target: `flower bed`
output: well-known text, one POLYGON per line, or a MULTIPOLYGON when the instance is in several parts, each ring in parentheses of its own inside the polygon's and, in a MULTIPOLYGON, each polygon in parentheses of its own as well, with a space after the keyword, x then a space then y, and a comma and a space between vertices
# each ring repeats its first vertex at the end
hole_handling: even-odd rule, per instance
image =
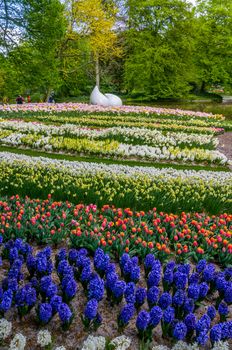
MULTIPOLYGON (((70 123, 78 125, 83 127, 98 128, 123 127, 145 128, 153 130, 159 130, 163 132, 167 132, 169 131, 174 132, 197 133, 211 135, 215 135, 224 132, 224 130, 221 123, 217 124, 213 122, 213 124, 204 123, 203 121, 182 120, 178 120, 168 119, 159 120, 148 118, 142 118, 139 116, 134 117, 128 116, 112 116, 106 115, 100 116, 96 114, 90 115, 78 115, 70 116, 66 113, 62 113, 59 115, 53 115, 48 114, 42 115, 22 115, 19 113, 14 115, 15 120, 16 119, 20 118, 26 121, 37 121, 56 124, 70 123)), ((8 116, 12 119, 12 115, 8 116)), ((230 127, 226 124, 227 128, 230 127)), ((7 116, 1 116, 5 118, 7 116)))
POLYGON ((219 142, 211 136, 197 134, 173 133, 167 133, 165 136, 162 132, 155 130, 132 128, 115 128, 99 130, 94 130, 79 128, 72 124, 68 124, 60 126, 49 126, 42 124, 18 121, 4 121, 0 123, 0 143, 4 145, 17 146, 40 149, 45 151, 69 153, 100 156, 101 157, 116 157, 120 159, 132 159, 154 161, 180 162, 182 163, 191 162, 203 164, 214 164, 225 165, 228 159, 220 152, 213 150, 219 142))
POLYGON ((1 194, 7 195, 16 193, 45 198, 49 193, 53 194, 55 199, 64 200, 68 199, 95 203, 101 205, 105 203, 112 203, 117 206, 145 209, 155 206, 160 210, 169 210, 175 212, 183 210, 188 211, 200 211, 204 209, 210 212, 231 211, 231 191, 231 173, 227 172, 193 171, 184 171, 172 169, 161 169, 145 167, 131 167, 119 165, 109 165, 93 163, 64 161, 46 158, 40 158, 18 155, 12 153, 2 152, 0 156, 0 174, 1 194))
POLYGON ((9 145, 13 147, 18 146, 25 147, 31 149, 35 148, 46 151, 53 152, 61 151, 64 154, 72 154, 88 156, 109 157, 113 157, 117 159, 122 159, 146 161, 161 161, 181 163, 182 164, 189 163, 205 165, 226 165, 228 161, 226 156, 222 153, 218 151, 196 148, 183 148, 172 146, 159 146, 155 147, 144 145, 137 145, 122 143, 109 139, 97 140, 96 139, 92 140, 87 138, 72 138, 60 136, 52 136, 52 137, 35 134, 12 133, 6 137, 0 139, 0 143, 3 145, 9 145))
POLYGON ((0 105, 0 112, 22 112, 26 113, 30 112, 53 112, 57 113, 64 112, 71 112, 73 111, 81 113, 110 113, 119 115, 120 114, 133 114, 156 115, 175 116, 186 117, 211 118, 217 120, 222 120, 225 118, 221 115, 214 115, 210 113, 199 112, 176 109, 159 108, 140 106, 133 106, 111 107, 105 107, 79 103, 60 103, 56 104, 42 103, 33 103, 35 104, 12 105, 0 105))
POLYGON ((131 256, 135 255, 143 259, 147 253, 154 253, 162 261, 166 261, 174 254, 178 262, 190 259, 197 261, 203 258, 209 260, 218 261, 222 264, 227 266, 232 263, 232 216, 228 214, 223 214, 219 216, 208 216, 204 214, 189 214, 183 213, 179 215, 160 213, 155 209, 145 212, 134 212, 129 209, 122 210, 106 205, 100 210, 96 205, 74 205, 68 202, 55 202, 50 199, 44 200, 31 200, 27 197, 24 201, 17 196, 13 196, 12 198, 0 201, 0 232, 6 241, 12 238, 22 238, 29 241, 34 240, 39 244, 59 244, 63 242, 68 242, 74 247, 84 247, 93 252, 100 246, 113 257, 118 258, 125 252, 129 252, 131 256))
POLYGON ((99 140, 109 139, 124 143, 136 145, 160 146, 177 146, 181 148, 193 148, 195 147, 207 149, 215 149, 218 144, 218 140, 211 135, 199 134, 189 134, 182 132, 170 132, 164 133, 158 130, 153 130, 142 128, 125 128, 117 127, 97 130, 93 129, 81 128, 74 124, 63 124, 60 126, 50 125, 34 122, 26 122, 18 120, 0 121, 0 138, 5 137, 4 134, 5 130, 14 132, 30 134, 34 133, 38 135, 51 136, 59 136, 81 138, 85 138, 99 140))
MULTIPOLYGON (((232 214, 232 174, 227 172, 193 171, 90 163, 31 157, 2 152, 0 156, 0 196, 0 212, 0 346, 8 346, 10 350, 29 349, 72 350, 76 348, 84 350, 136 350, 140 349, 165 350, 197 350, 201 349, 228 350, 232 347, 232 214), (41 199, 19 198, 15 193, 41 199)), ((229 127, 222 116, 186 111, 140 107, 105 108, 80 104, 30 104, 19 106, 0 106, 0 144, 23 148, 46 150, 50 152, 75 153, 120 158, 167 161, 226 163, 226 158, 218 152, 213 151, 217 145, 215 135, 223 131, 222 126, 229 127), (8 120, 13 117, 22 117, 24 121, 8 120), (33 119, 42 123, 30 123, 33 119)))
POLYGON ((129 207, 143 210, 155 206, 160 210, 176 212, 185 211, 199 211, 206 210, 211 213, 224 212, 231 212, 232 206, 232 176, 231 172, 185 171, 165 168, 161 169, 145 167, 132 167, 120 165, 111 165, 92 163, 78 162, 32 157, 4 152, 0 152, 0 174, 1 194, 8 195, 18 193, 22 195, 45 198, 51 192, 55 199, 62 200, 68 199, 88 203, 93 202, 99 205, 112 202, 115 206, 129 207))
MULTIPOLYGON (((57 342, 62 335, 63 344, 71 350, 75 344, 80 345, 88 333, 97 331, 102 335, 111 339, 123 332, 127 337, 128 331, 133 340, 133 349, 150 344, 153 336, 160 342, 170 343, 184 340, 190 343, 195 342, 201 346, 213 345, 218 342, 232 339, 231 306, 232 272, 231 267, 220 271, 214 264, 207 264, 205 260, 200 260, 195 267, 188 264, 176 264, 173 260, 164 265, 151 254, 147 254, 141 265, 136 256, 132 258, 126 253, 122 255, 119 264, 114 263, 104 251, 98 248, 95 252, 93 258, 89 257, 87 249, 72 249, 68 250, 63 248, 58 251, 49 247, 39 250, 20 240, 5 242, 1 251, 3 271, 0 292, 0 310, 1 316, 7 318, 11 315, 13 329, 23 329, 25 334, 30 328, 30 334, 34 335, 35 326, 46 326, 57 342), (107 322, 111 322, 111 326, 107 328, 107 322), (63 332, 68 332, 67 338, 63 332), (27 319, 30 323, 26 324, 27 319)), ((49 332, 37 335, 40 344, 50 343, 49 332)), ((89 339, 83 343, 83 350, 92 349, 89 344, 94 340, 89 339)), ((105 338, 98 339, 102 344, 101 350, 105 349, 105 338)), ((21 334, 21 341, 26 343, 21 334)), ((29 340, 33 349, 32 340, 29 340)))

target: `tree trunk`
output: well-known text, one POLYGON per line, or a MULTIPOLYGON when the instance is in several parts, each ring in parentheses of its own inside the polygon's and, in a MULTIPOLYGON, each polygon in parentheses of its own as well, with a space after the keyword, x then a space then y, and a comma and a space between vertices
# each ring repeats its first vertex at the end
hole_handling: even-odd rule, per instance
POLYGON ((96 84, 99 89, 100 87, 100 72, 99 61, 99 57, 97 53, 96 58, 96 84))
POLYGON ((205 93, 206 91, 205 92, 206 84, 204 80, 201 85, 200 91, 201 93, 205 93))
POLYGON ((44 95, 43 100, 45 102, 47 102, 50 95, 52 91, 53 90, 49 87, 46 91, 44 95))

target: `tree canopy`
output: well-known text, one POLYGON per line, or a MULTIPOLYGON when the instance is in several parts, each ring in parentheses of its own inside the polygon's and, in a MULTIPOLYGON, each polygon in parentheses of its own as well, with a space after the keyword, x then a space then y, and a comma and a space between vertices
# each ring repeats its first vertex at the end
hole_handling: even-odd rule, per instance
POLYGON ((230 91, 232 87, 232 62, 230 58, 232 53, 232 4, 230 0, 198 0, 195 5, 186 0, 24 0, 0 0, 0 97, 14 98, 18 93, 34 95, 36 99, 46 99, 53 89, 60 96, 88 95, 96 83, 107 89, 133 96, 142 96, 148 99, 173 98, 183 98, 193 91, 203 92, 216 84, 224 86, 230 91))

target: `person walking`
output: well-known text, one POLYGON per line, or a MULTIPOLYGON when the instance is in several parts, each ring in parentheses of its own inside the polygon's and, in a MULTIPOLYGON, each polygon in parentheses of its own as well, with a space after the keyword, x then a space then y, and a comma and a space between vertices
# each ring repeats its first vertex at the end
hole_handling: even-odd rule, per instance
POLYGON ((55 103, 54 97, 54 93, 51 93, 48 99, 48 103, 55 103))
POLYGON ((24 99, 21 95, 18 95, 17 99, 16 97, 16 103, 19 104, 23 104, 24 100, 24 99))

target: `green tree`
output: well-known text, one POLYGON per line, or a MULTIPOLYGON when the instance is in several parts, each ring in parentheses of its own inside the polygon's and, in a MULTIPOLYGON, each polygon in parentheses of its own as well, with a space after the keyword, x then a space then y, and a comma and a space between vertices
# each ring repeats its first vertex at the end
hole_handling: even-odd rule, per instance
POLYGON ((103 61, 110 57, 112 57, 120 55, 120 48, 116 44, 117 40, 117 36, 113 28, 116 20, 116 16, 117 10, 112 1, 94 0, 80 0, 75 2, 75 12, 76 20, 79 32, 84 38, 88 39, 89 45, 95 62, 96 76, 96 83, 99 87, 100 81, 100 61, 103 61))
POLYGON ((204 91, 213 84, 220 83, 229 86, 231 91, 232 85, 232 59, 231 61, 232 53, 232 4, 231 0, 224 0, 223 2, 220 0, 202 0, 198 1, 196 21, 197 25, 197 29, 196 48, 194 56, 198 74, 198 81, 202 92, 204 91))
POLYGON ((19 70, 13 57, 10 52, 10 54, 8 55, 0 55, 0 99, 3 100, 6 98, 11 101, 15 101, 16 96, 19 94, 23 94, 25 89, 24 83, 22 77, 22 72, 19 70))
POLYGON ((28 63, 36 74, 36 69, 38 69, 35 79, 37 81, 38 87, 44 94, 44 99, 46 100, 52 90, 57 90, 62 83, 60 74, 62 49, 62 43, 65 37, 67 23, 64 12, 64 7, 59 0, 24 0, 25 9, 25 13, 24 17, 26 21, 27 38, 30 49, 34 49, 31 62, 28 63))
POLYGON ((77 33, 74 35, 72 35, 72 39, 67 40, 62 49, 61 64, 61 73, 62 85, 60 88, 60 94, 64 96, 77 96, 83 94, 88 96, 95 78, 92 73, 94 69, 90 50, 88 41, 84 38, 80 38, 77 33))
POLYGON ((64 40, 62 41, 61 52, 61 73, 62 85, 60 89, 60 94, 63 96, 68 95, 72 96, 76 96, 82 94, 89 94, 89 90, 90 90, 93 83, 93 78, 92 74, 93 68, 93 63, 91 59, 91 55, 89 43, 87 39, 79 33, 76 20, 77 16, 76 11, 76 0, 64 0, 65 8, 65 16, 67 20, 67 28, 64 40))
POLYGON ((177 0, 150 0, 146 1, 134 0, 127 0, 127 7, 128 17, 127 28, 127 58, 125 62, 125 85, 129 92, 139 93, 146 96, 151 99, 172 97, 179 98, 186 94, 190 89, 189 83, 193 78, 193 63, 191 58, 194 40, 192 35, 193 29, 193 13, 191 5, 187 1, 177 0))

